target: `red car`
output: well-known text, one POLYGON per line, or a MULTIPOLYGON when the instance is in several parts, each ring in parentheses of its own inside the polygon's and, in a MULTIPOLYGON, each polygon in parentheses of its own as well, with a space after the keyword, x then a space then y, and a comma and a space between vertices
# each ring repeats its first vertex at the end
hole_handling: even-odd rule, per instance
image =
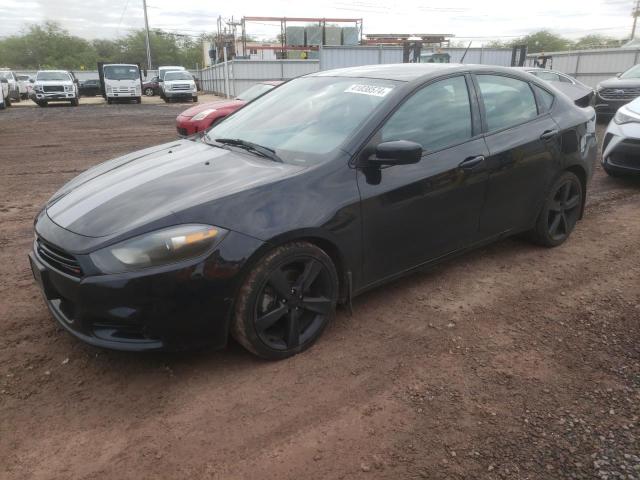
POLYGON ((218 121, 234 112, 250 101, 262 95, 277 86, 283 83, 282 81, 264 81, 254 85, 239 95, 235 99, 229 100, 223 100, 197 105, 186 110, 176 118, 178 135, 187 136, 206 130, 218 121))

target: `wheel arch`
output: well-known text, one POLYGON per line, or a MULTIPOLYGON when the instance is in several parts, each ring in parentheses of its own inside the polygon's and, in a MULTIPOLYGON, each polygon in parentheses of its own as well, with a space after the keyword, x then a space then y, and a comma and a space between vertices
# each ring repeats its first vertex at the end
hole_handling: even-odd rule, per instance
POLYGON ((312 229, 301 230, 284 233, 266 241, 263 245, 252 254, 245 264, 243 275, 244 278, 265 254, 273 249, 285 244, 295 242, 307 242, 323 250, 330 258, 335 266, 339 284, 339 303, 345 302, 349 294, 349 276, 351 269, 343 250, 339 245, 338 241, 325 233, 325 232, 312 229))

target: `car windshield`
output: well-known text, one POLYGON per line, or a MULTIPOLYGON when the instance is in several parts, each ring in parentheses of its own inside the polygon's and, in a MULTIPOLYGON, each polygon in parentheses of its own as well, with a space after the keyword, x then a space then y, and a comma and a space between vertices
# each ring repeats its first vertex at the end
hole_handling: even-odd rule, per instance
POLYGON ((640 78, 640 65, 636 65, 620 75, 620 78, 627 79, 633 79, 640 78))
POLYGON ((270 90, 274 88, 274 85, 266 84, 256 84, 243 92, 235 98, 239 100, 247 101, 248 102, 256 98, 270 90))
POLYGON ((292 163, 308 163, 326 159, 328 153, 336 150, 383 103, 385 99, 400 83, 396 81, 365 78, 323 77, 300 77, 257 99, 210 130, 205 137, 205 142, 217 139, 235 139, 260 145, 274 151, 282 160, 292 163))
POLYGON ((184 71, 173 71, 171 72, 167 72, 165 75, 165 81, 182 80, 193 80, 193 76, 188 72, 184 71))
POLYGON ((39 81, 71 81, 71 78, 69 74, 65 72, 38 72, 36 80, 39 81))
POLYGON ((135 80, 139 78, 139 69, 135 66, 117 66, 111 65, 104 67, 104 75, 106 79, 113 80, 135 80))
POLYGON ((0 72, 0 78, 4 78, 8 80, 11 79, 13 79, 11 72, 0 72))

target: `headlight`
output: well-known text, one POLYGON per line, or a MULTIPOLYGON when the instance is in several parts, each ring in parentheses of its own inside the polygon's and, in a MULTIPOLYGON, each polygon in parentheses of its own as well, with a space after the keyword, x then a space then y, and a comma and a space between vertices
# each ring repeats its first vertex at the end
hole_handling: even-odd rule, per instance
POLYGON ((106 87, 106 91, 108 92, 112 92, 113 90, 112 86, 108 85, 106 87))
POLYGON ((165 265, 198 257, 207 253, 225 237, 227 231, 221 228, 207 225, 191 224, 172 227, 139 236, 100 250, 90 254, 91 259, 99 269, 105 273, 122 273, 149 267, 165 265))
POLYGON ((602 84, 598 84, 596 88, 597 91, 599 92, 604 88, 600 85, 602 84))
POLYGON ((624 108, 620 108, 617 112, 614 117, 614 122, 619 125, 623 124, 632 123, 640 123, 640 116, 636 115, 624 108))
POLYGON ((201 120, 205 118, 210 114, 216 111, 216 109, 205 109, 194 116, 193 115, 192 120, 197 121, 201 120))
POLYGON ((39 92, 43 91, 43 86, 40 84, 35 84, 33 88, 37 91, 39 91, 39 92))

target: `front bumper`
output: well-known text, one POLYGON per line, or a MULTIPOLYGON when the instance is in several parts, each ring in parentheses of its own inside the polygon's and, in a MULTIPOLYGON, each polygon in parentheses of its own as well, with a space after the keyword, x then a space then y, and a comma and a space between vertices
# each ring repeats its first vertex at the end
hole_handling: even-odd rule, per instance
POLYGON ((33 98, 37 101, 54 101, 59 100, 70 101, 77 97, 74 92, 34 92, 33 98))
MULTIPOLYGON (((74 276, 58 270, 40 254, 36 243, 28 256, 35 280, 41 289, 47 306, 59 324, 79 339, 94 346, 119 350, 137 351, 158 350, 181 350, 207 346, 221 348, 226 345, 233 303, 240 281, 242 268, 247 258, 262 243, 252 238, 231 232, 207 259, 123 274, 74 276)), ((88 255, 75 255, 81 263, 88 261, 88 255)))
POLYGON ((604 137, 602 163, 606 169, 620 173, 635 173, 640 174, 640 123, 630 123, 619 125, 611 120, 604 137))
POLYGON ((197 96, 197 92, 195 91, 165 91, 164 93, 165 97, 170 98, 191 98, 197 96))

